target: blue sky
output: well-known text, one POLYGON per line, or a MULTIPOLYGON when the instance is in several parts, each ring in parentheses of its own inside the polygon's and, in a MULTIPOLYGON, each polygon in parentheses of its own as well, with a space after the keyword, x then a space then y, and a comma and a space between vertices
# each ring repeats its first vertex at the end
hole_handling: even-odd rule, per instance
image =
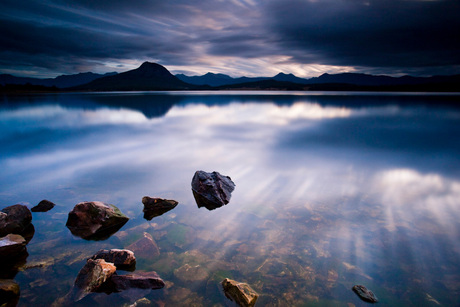
POLYGON ((279 72, 292 73, 301 77, 314 77, 324 73, 357 72, 400 76, 406 74, 421 76, 460 73, 460 0, 216 0, 187 1, 183 0, 139 0, 133 1, 111 0, 76 0, 72 1, 56 0, 1 0, 0 5, 0 73, 8 73, 18 76, 46 77, 90 71, 101 73, 116 71, 120 72, 135 68, 145 61, 153 61, 165 66, 174 73, 184 73, 188 75, 200 75, 207 72, 224 73, 233 76, 273 76, 279 72))

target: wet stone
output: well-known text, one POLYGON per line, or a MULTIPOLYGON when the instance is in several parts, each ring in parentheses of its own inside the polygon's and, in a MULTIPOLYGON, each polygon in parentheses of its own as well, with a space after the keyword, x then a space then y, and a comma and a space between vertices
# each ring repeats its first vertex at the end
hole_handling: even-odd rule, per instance
POLYGON ((144 196, 142 199, 142 203, 144 204, 144 208, 143 210, 145 219, 150 220, 167 212, 173 209, 177 206, 178 202, 174 200, 170 200, 159 198, 153 198, 148 196, 144 196))
POLYGON ((7 236, 0 238, 0 259, 9 258, 13 257, 22 252, 25 250, 26 242, 26 241, 21 235, 15 234, 8 234, 7 236))
POLYGON ((209 277, 209 273, 206 269, 199 265, 196 265, 192 266, 188 264, 186 264, 175 270, 174 271, 174 275, 180 280, 184 282, 204 281, 208 279, 209 277))
POLYGON ((150 234, 146 232, 144 232, 143 237, 138 240, 127 247, 127 249, 133 251, 135 255, 139 258, 149 259, 156 256, 160 255, 160 251, 157 245, 150 234))
POLYGON ((45 200, 40 201, 37 205, 32 208, 31 209, 32 212, 46 212, 52 209, 55 205, 54 203, 50 201, 45 199, 45 200))
POLYGON ((115 206, 110 204, 107 204, 97 201, 91 202, 82 202, 76 205, 68 215, 68 219, 66 225, 72 233, 72 234, 88 240, 105 240, 120 229, 129 219, 115 206))
POLYGON ((26 206, 17 204, 17 205, 10 206, 3 209, 0 214, 0 236, 4 236, 11 233, 20 234, 27 229, 30 224, 31 226, 32 216, 30 210, 26 206))
POLYGON ((222 284, 225 295, 231 300, 236 302, 239 306, 246 307, 251 307, 255 305, 258 297, 258 295, 248 284, 239 282, 227 278, 222 281, 222 284))
POLYGON ((157 273, 152 271, 153 272, 137 272, 133 274, 124 275, 120 275, 114 274, 111 278, 111 283, 113 283, 115 292, 119 292, 131 289, 160 289, 166 286, 164 282, 157 273))
POLYGON ((100 250, 89 259, 97 260, 95 259, 103 259, 107 262, 113 263, 117 269, 128 270, 134 270, 136 262, 135 256, 133 252, 129 250, 115 249, 109 250, 100 250))
POLYGON ((16 306, 18 302, 20 294, 20 288, 18 284, 12 280, 8 279, 0 279, 0 306, 16 306))
POLYGON ((377 303, 378 301, 377 297, 375 296, 373 292, 362 285, 356 285, 354 286, 353 286, 352 290, 364 301, 372 303, 377 303))
POLYGON ((231 195, 236 186, 229 176, 224 176, 217 172, 208 173, 200 170, 195 172, 191 185, 194 197, 199 208, 201 207, 205 207, 209 210, 213 210, 229 203, 231 195))

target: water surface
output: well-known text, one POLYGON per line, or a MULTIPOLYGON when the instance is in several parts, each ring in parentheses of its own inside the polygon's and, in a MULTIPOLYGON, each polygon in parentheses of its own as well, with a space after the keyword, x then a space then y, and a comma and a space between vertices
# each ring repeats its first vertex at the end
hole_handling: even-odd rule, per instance
POLYGON ((353 285, 362 284, 373 290, 383 306, 454 306, 460 303, 460 95, 417 94, 261 92, 163 92, 159 93, 82 93, 4 96, 0 105, 0 200, 3 207, 19 203, 32 207, 45 198, 58 205, 48 213, 33 213, 34 236, 27 247, 29 255, 14 279, 21 287, 19 306, 49 305, 69 291, 78 272, 88 258, 102 248, 125 248, 148 232, 160 248, 160 255, 139 257, 136 270, 157 271, 166 282, 166 288, 148 293, 92 294, 75 305, 127 305, 144 296, 159 306, 232 306, 220 290, 220 282, 226 277, 249 283, 260 295, 258 306, 365 306, 351 290, 353 285), (117 205, 131 220, 106 241, 87 241, 72 235, 65 225, 68 213, 77 202, 96 200, 117 205), (197 207, 189 184, 196 170, 217 171, 232 178, 236 185, 230 204, 212 211, 197 207), (145 195, 177 200, 179 204, 174 210, 148 221, 143 218, 141 198, 145 195), (198 271, 193 278, 183 273, 186 263, 198 271))

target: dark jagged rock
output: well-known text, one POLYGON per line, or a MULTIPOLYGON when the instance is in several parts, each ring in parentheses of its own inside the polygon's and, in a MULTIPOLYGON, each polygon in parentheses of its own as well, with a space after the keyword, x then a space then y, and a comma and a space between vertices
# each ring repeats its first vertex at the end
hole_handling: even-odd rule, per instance
POLYGON ((23 205, 18 204, 4 208, 0 214, 0 236, 4 236, 11 233, 20 234, 31 224, 32 219, 32 215, 30 211, 27 207, 23 205))
POLYGON ((157 273, 152 271, 153 272, 137 272, 133 274, 121 275, 114 274, 111 278, 111 282, 114 287, 114 292, 119 292, 131 289, 160 289, 166 286, 164 282, 157 273))
POLYGON ((113 249, 109 250, 100 250, 89 259, 97 260, 95 259, 103 259, 107 262, 113 263, 116 267, 118 269, 133 271, 135 269, 136 259, 134 254, 132 251, 124 249, 125 250, 119 249, 113 249))
POLYGON ((229 203, 232 191, 235 189, 235 185, 229 176, 224 176, 217 172, 208 173, 200 170, 195 172, 191 185, 194 197, 199 208, 201 207, 205 207, 209 210, 213 210, 229 203))
POLYGON ((119 230, 129 219, 115 206, 110 204, 106 204, 98 201, 92 202, 82 202, 76 205, 68 215, 68 219, 66 225, 73 234, 82 238, 89 240, 102 240, 106 239, 119 230))
POLYGON ((21 235, 15 234, 9 234, 4 237, 0 238, 0 259, 9 258, 14 257, 24 251, 26 247, 26 241, 21 235))
POLYGON ((18 284, 12 280, 10 279, 0 279, 0 306, 16 306, 18 302, 20 294, 20 288, 18 284))
POLYGON ((361 285, 354 285, 352 289, 362 300, 371 303, 377 303, 378 301, 377 297, 376 297, 372 291, 368 290, 365 286, 361 285))
POLYGON ((128 250, 132 250, 139 258, 150 259, 151 257, 158 256, 160 253, 159 249, 157 245, 150 234, 145 232, 144 231, 143 237, 138 240, 127 247, 128 250))
POLYGON ((43 200, 38 203, 40 204, 38 204, 31 209, 32 212, 46 212, 52 209, 56 205, 52 202, 47 200, 43 200))
POLYGON ((67 295, 65 301, 70 302, 75 302, 80 300, 86 296, 90 293, 95 292, 116 272, 116 268, 113 264, 106 261, 102 259, 88 259, 84 267, 80 270, 74 283, 74 287, 67 295))
POLYGON ((239 282, 227 278, 222 281, 222 285, 224 290, 225 295, 231 300, 236 302, 240 306, 247 307, 251 307, 255 305, 258 297, 258 295, 248 284, 239 282))
POLYGON ((142 199, 142 203, 144 204, 144 208, 143 210, 145 219, 150 220, 154 217, 159 216, 173 209, 177 206, 178 202, 174 200, 170 200, 159 198, 152 198, 148 196, 144 196, 142 199))

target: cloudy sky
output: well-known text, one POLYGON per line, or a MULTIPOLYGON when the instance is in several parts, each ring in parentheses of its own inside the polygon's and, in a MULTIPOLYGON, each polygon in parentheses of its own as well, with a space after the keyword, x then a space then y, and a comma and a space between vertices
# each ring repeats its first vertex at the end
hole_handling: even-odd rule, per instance
POLYGON ((22 0, 0 0, 0 73, 8 73, 18 76, 46 77, 90 71, 101 73, 115 71, 122 72, 136 67, 146 60, 162 64, 175 74, 199 75, 207 72, 224 73, 233 76, 273 76, 279 72, 292 73, 301 77, 313 77, 324 73, 353 72, 394 75, 408 74, 421 76, 460 73, 460 0, 198 0, 22 0))

